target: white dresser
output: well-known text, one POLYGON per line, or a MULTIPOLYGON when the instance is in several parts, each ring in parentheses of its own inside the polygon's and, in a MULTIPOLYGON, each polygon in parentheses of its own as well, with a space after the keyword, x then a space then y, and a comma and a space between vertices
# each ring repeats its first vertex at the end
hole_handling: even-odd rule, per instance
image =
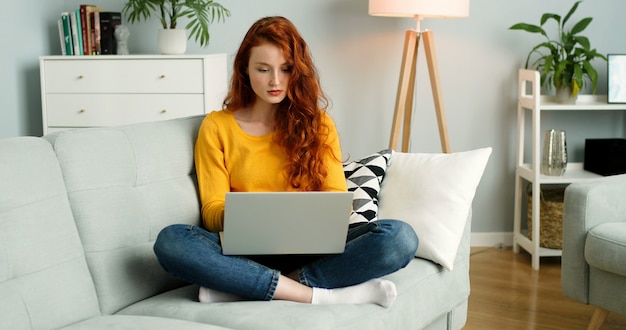
POLYGON ((43 129, 44 134, 72 128, 119 125, 184 117, 204 114, 221 108, 227 89, 227 65, 226 54, 166 56, 161 55, 95 56, 40 56, 43 129))

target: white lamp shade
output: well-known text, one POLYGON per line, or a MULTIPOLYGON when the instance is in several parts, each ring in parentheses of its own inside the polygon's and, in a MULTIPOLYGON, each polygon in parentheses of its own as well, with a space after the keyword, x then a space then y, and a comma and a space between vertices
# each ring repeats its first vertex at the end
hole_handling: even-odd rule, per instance
POLYGON ((418 16, 424 18, 430 17, 443 18, 465 17, 469 16, 469 0, 369 0, 369 14, 373 16, 406 17, 414 17, 418 16))

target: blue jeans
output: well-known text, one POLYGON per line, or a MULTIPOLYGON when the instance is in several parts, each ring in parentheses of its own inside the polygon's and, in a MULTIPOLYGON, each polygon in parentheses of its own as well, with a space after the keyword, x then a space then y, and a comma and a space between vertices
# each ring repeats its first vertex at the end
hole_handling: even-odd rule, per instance
POLYGON ((345 250, 343 254, 320 256, 223 256, 218 234, 207 231, 199 227, 190 225, 172 225, 165 228, 160 232, 154 245, 154 251, 162 267, 172 275, 185 281, 209 288, 256 300, 272 300, 281 273, 297 272, 300 283, 310 287, 333 288, 355 285, 396 271, 406 266, 414 257, 418 244, 418 239, 412 228, 404 222, 395 220, 379 220, 374 222, 351 225, 348 231, 345 250))

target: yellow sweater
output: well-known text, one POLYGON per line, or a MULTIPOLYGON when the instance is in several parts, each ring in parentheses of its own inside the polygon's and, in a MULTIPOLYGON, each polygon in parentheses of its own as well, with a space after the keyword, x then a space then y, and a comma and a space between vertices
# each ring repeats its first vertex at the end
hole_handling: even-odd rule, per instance
MULTIPOLYGON (((198 182, 202 216, 205 228, 214 233, 223 230, 224 207, 225 195, 228 191, 242 192, 251 191, 294 191, 287 182, 284 172, 284 168, 286 164, 286 154, 272 141, 273 133, 262 136, 252 136, 245 133, 239 126, 232 112, 223 110, 213 112, 207 115, 201 125, 195 147, 195 162, 198 182)), ((328 143, 334 151, 336 159, 329 155, 325 161, 328 167, 328 176, 323 190, 330 191, 347 191, 347 186, 342 165, 340 161, 341 157, 340 144, 335 125, 331 118, 326 113, 324 120, 330 129, 328 143)))

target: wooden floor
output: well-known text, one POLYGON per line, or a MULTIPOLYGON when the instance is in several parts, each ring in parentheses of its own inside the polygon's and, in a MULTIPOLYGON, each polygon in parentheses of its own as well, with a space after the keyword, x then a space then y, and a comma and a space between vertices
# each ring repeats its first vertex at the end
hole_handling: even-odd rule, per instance
MULTIPOLYGON (((468 319, 464 329, 472 330, 497 329, 585 329, 595 308, 566 298, 562 293, 560 277, 560 258, 541 258, 540 271, 532 270, 530 254, 522 252, 515 254, 511 249, 481 248, 472 248, 470 271, 471 291, 469 300, 468 319)), ((626 329, 626 316, 610 313, 600 329, 626 329)))

